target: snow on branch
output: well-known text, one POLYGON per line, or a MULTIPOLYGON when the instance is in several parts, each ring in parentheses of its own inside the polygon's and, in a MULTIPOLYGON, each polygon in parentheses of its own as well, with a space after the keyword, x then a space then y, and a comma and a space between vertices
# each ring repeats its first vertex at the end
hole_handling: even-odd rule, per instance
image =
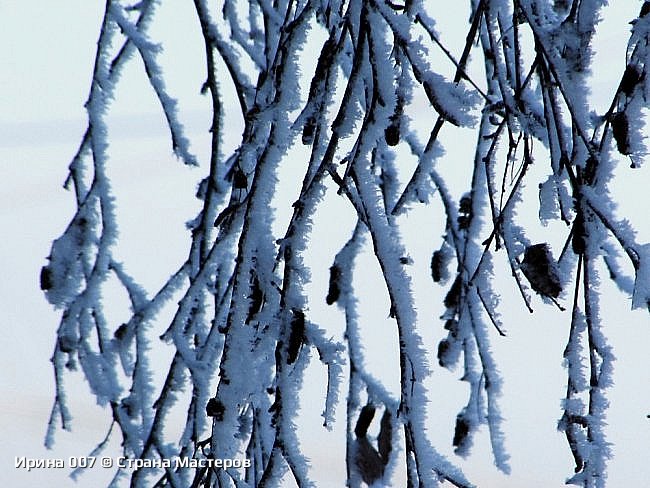
POLYGON ((506 446, 508 425, 500 407, 503 382, 494 340, 509 346, 509 314, 500 305, 509 275, 525 309, 537 314, 539 302, 565 310, 570 329, 563 359, 568 376, 558 428, 564 433, 576 469, 567 482, 588 488, 604 486, 611 450, 605 422, 614 356, 600 312, 600 278, 603 268, 636 308, 650 308, 650 245, 639 241, 630 216, 620 215, 608 186, 619 170, 636 171, 646 156, 642 119, 650 93, 647 70, 650 9, 645 1, 622 56, 627 61, 606 112, 595 115, 589 93, 594 38, 605 2, 541 2, 518 0, 472 0, 470 12, 453 26, 465 34, 459 46, 449 43, 436 8, 424 2, 309 0, 193 1, 197 33, 203 38, 206 109, 211 111, 210 144, 204 157, 193 156, 159 52, 164 49, 147 30, 156 17, 154 0, 130 5, 108 0, 100 30, 87 107, 88 123, 64 187, 74 190, 76 209, 62 235, 55 239, 39 280, 47 300, 62 313, 52 358, 56 388, 45 444, 52 447, 56 428, 71 429, 73 414, 68 403, 67 377, 82 374, 111 424, 95 453, 119 435, 124 456, 152 462, 136 471, 118 469, 113 482, 129 477, 132 486, 273 486, 315 486, 324 467, 306 457, 305 409, 322 408, 323 428, 336 433, 336 423, 345 423, 345 448, 337 453, 341 476, 350 487, 399 485, 402 472, 408 486, 474 486, 454 462, 454 455, 470 458, 476 436, 487 435, 496 468, 507 474, 512 468, 506 446), (114 256, 120 222, 109 169, 113 155, 106 123, 124 65, 136 55, 166 119, 174 154, 203 174, 196 192, 200 210, 188 220, 189 244, 186 257, 168 267, 169 279, 156 290, 145 289, 126 263, 114 256), (455 417, 448 418, 455 433, 445 446, 434 445, 427 387, 437 366, 460 373, 469 393, 455 417), (416 306, 423 299, 440 307, 439 342, 429 343, 429 318, 416 306), (113 323, 105 296, 110 286, 124 291, 123 322, 113 323), (377 337, 364 323, 384 306, 392 335, 377 337), (389 342, 395 358, 380 357, 383 370, 372 369, 378 342, 389 342), (312 368, 323 380, 317 401, 303 382, 312 368), (245 467, 205 466, 205 460, 247 459, 245 467), (558 222, 561 232, 541 242, 531 237, 558 222), (177 456, 197 461, 170 467, 152 463, 177 456), (234 121, 244 124, 236 149, 225 149, 234 136, 234 121), (420 278, 430 274, 433 284, 424 290, 420 278), (630 168, 619 167, 619 155, 631 161, 630 168), (169 307, 173 314, 164 324, 161 312, 169 307), (311 293, 327 281, 326 294, 311 293), (166 363, 154 353, 168 350, 166 363), (237 96, 234 110, 226 94, 237 96))

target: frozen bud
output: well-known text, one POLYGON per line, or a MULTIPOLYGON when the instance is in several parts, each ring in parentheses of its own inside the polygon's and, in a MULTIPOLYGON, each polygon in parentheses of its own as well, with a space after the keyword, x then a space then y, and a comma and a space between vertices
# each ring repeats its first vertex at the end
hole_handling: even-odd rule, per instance
POLYGON ((440 249, 433 252, 430 264, 431 275, 434 282, 438 283, 447 281, 449 277, 448 264, 451 256, 444 244, 440 249))
POLYGON ((469 215, 471 213, 472 201, 471 197, 468 193, 461 198, 459 205, 459 212, 463 214, 469 215))
POLYGON ((460 230, 467 230, 469 227, 470 223, 470 219, 468 216, 462 215, 457 218, 458 226, 460 230))
POLYGON ((453 446, 458 449, 462 450, 465 445, 467 441, 470 430, 470 424, 463 413, 462 413, 457 416, 454 435, 453 442, 453 446))
POLYGON ((41 290, 46 291, 51 289, 53 285, 52 278, 52 273, 48 265, 41 268, 40 279, 40 286, 41 290))
POLYGON ((401 122, 401 118, 403 111, 404 99, 398 95, 394 112, 389 119, 389 123, 384 132, 386 142, 388 146, 395 146, 400 142, 401 122))
POLYGON ((562 290, 557 264, 554 259, 547 243, 542 243, 529 246, 526 248, 523 261, 520 266, 522 271, 533 289, 539 294, 553 298, 557 298, 562 290))
POLYGON ((331 305, 339 299, 340 295, 340 290, 339 283, 341 272, 339 265, 335 264, 330 267, 330 273, 328 293, 326 297, 326 304, 331 305))
POLYGON ((291 364, 295 362, 299 354, 305 338, 304 334, 305 330, 305 316, 301 309, 292 309, 292 313, 293 315, 290 326, 291 328, 289 338, 289 343, 287 349, 287 364, 291 364))
POLYGON ((613 136, 617 144, 617 150, 623 155, 628 155, 631 153, 629 135, 629 124, 626 113, 624 112, 619 112, 614 115, 611 121, 613 136))
POLYGON ((442 280, 443 260, 442 252, 438 250, 433 253, 430 266, 431 270, 431 275, 434 282, 439 282, 442 280))
POLYGON ((627 65, 620 83, 620 91, 624 93, 628 97, 632 95, 636 87, 642 80, 642 75, 636 66, 632 65, 627 65))
POLYGON ((437 355, 439 364, 442 368, 448 366, 446 360, 445 360, 450 348, 450 344, 447 339, 443 339, 439 342, 437 355))
POLYGON ((58 307, 67 306, 73 301, 80 287, 84 281, 82 251, 86 237, 83 229, 86 225, 83 218, 84 225, 79 218, 68 228, 64 234, 53 242, 49 258, 49 264, 41 270, 40 284, 45 293, 46 299, 52 304, 58 307))
POLYGON ((444 302, 445 307, 449 309, 453 309, 457 308, 460 302, 460 297, 462 285, 462 280, 460 275, 458 275, 449 291, 445 297, 444 302))
POLYGON ((239 168, 234 172, 233 179, 233 185, 235 189, 246 189, 248 184, 246 175, 244 171, 239 168))
POLYGON ((115 339, 119 341, 124 339, 128 331, 128 328, 127 324, 123 323, 115 330, 114 335, 115 339))
POLYGON ((385 137, 387 145, 391 146, 395 146, 399 143, 400 137, 400 129, 399 124, 395 122, 391 122, 391 123, 385 130, 385 137))
POLYGON ((383 476, 384 469, 384 464, 377 450, 370 443, 367 438, 361 438, 356 441, 355 467, 363 480, 368 486, 370 486, 383 476))
POLYGON ((457 219, 458 226, 460 230, 468 230, 471 221, 472 207, 472 200, 470 195, 466 193, 461 199, 459 205, 459 215, 457 219))
POLYGON ((302 137, 302 145, 311 145, 314 140, 314 135, 316 126, 316 122, 313 117, 309 117, 305 124, 303 128, 302 137))
POLYGON ((214 417, 218 421, 223 421, 225 412, 225 407, 223 403, 219 400, 215 398, 211 398, 207 403, 206 408, 206 414, 210 417, 214 417))
POLYGON ((455 334, 450 333, 447 338, 441 340, 438 346, 437 357, 440 366, 451 370, 458 362, 462 351, 460 342, 455 339, 455 334))
POLYGON ((392 449, 392 423, 390 410, 386 407, 380 423, 380 429, 378 437, 378 446, 380 455, 384 465, 388 463, 392 449))
POLYGON ((374 406, 370 404, 366 404, 361 410, 355 428, 355 434, 358 438, 362 438, 366 436, 368 428, 374 417, 375 411, 376 410, 374 406))
POLYGON ((444 329, 445 329, 449 331, 453 337, 455 337, 457 333, 458 329, 458 324, 457 320, 453 319, 449 319, 445 322, 444 329))
POLYGON ((65 353, 69 353, 73 352, 76 348, 77 344, 77 340, 69 335, 60 335, 58 339, 58 345, 61 352, 65 353))

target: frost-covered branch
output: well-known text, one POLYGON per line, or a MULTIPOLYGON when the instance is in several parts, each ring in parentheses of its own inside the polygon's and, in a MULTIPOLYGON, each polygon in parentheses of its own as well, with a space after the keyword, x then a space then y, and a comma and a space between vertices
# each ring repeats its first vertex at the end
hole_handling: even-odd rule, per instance
POLYGON ((421 1, 350 0, 194 1, 192 7, 204 57, 202 92, 211 115, 208 153, 195 158, 181 121, 183 114, 166 82, 166 67, 157 55, 163 48, 147 31, 156 18, 153 0, 131 5, 107 0, 98 41, 87 108, 88 124, 64 186, 74 189, 77 207, 62 235, 54 240, 40 278, 47 300, 63 312, 52 359, 56 388, 46 442, 51 447, 56 427, 72 428, 65 381, 76 370, 84 377, 111 424, 97 451, 119 434, 124 456, 159 461, 177 456, 194 460, 247 459, 242 468, 207 465, 146 466, 133 472, 117 470, 115 480, 127 477, 136 486, 206 486, 314 486, 319 466, 311 466, 301 444, 302 413, 317 403, 326 429, 335 427, 338 399, 345 396, 346 434, 339 459, 348 486, 395 485, 403 472, 408 486, 474 486, 443 450, 467 457, 484 424, 496 467, 507 474, 510 470, 500 400, 502 381, 492 340, 508 341, 508 314, 501 310, 497 263, 503 263, 531 314, 538 298, 563 310, 566 299, 572 300, 569 335, 564 357, 568 378, 560 427, 577 470, 567 482, 586 487, 603 487, 610 450, 604 422, 614 357, 599 310, 599 278, 604 267, 635 308, 650 308, 650 245, 639 242, 628 216, 620 216, 607 186, 619 169, 616 151, 638 168, 646 155, 642 120, 650 94, 647 69, 650 5, 646 1, 633 26, 621 76, 605 114, 594 114, 588 92, 593 43, 604 2, 541 2, 530 0, 471 0, 471 10, 454 28, 463 29, 464 39, 457 47, 446 41, 435 6, 421 1), (110 175, 111 153, 107 119, 124 65, 138 53, 142 73, 161 105, 174 153, 197 172, 199 211, 186 225, 190 238, 186 257, 169 266, 169 279, 156 290, 145 289, 126 263, 114 256, 119 225, 110 175), (427 408, 433 357, 442 368, 460 369, 469 391, 464 408, 451 420, 456 432, 446 447, 433 444, 427 408), (374 338, 366 332, 361 304, 387 309, 398 359, 385 367, 399 373, 397 390, 391 389, 385 376, 369 368, 374 338), (436 347, 422 340, 426 319, 415 305, 421 294, 442 304, 443 338, 436 347), (431 262, 414 261, 407 236, 422 229, 415 215, 422 215, 442 241, 431 243, 431 262), (566 223, 561 254, 550 242, 531 242, 535 227, 555 221, 566 223), (341 328, 322 320, 323 298, 309 293, 330 268, 325 305, 337 305, 341 328), (125 291, 124 323, 112 323, 104 297, 109 286, 125 291), (466 185, 440 165, 460 141, 472 140, 473 155, 454 162, 466 185), (360 284, 368 271, 358 263, 367 258, 374 260, 386 304, 360 284), (334 230, 328 238, 342 242, 335 256, 322 256, 315 227, 327 221, 334 230), (324 381, 317 402, 308 397, 302 382, 313 360, 324 381), (526 213, 527 188, 539 188, 538 219, 526 213), (152 364, 152 351, 162 343, 171 350, 166 364, 152 364), (422 273, 431 273, 434 287, 423 291, 413 285, 422 273), (236 124, 244 127, 234 150, 228 147, 236 124), (161 310, 173 306, 172 318, 161 324, 161 310), (442 67, 431 54, 442 52, 442 67))

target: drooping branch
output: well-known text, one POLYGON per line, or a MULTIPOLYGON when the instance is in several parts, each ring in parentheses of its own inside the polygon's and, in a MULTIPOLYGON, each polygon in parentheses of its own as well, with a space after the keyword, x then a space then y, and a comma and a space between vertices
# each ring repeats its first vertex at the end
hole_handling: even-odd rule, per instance
POLYGON ((392 484, 397 464, 403 463, 409 486, 434 486, 444 480, 459 488, 473 486, 460 470, 447 460, 427 435, 431 345, 422 342, 423 318, 415 305, 415 277, 430 270, 435 285, 448 286, 441 296, 445 337, 437 346, 438 365, 452 369, 459 365, 469 391, 466 404, 456 417, 452 448, 466 457, 480 426, 486 424, 496 467, 509 472, 500 407, 501 380, 491 340, 507 340, 508 315, 501 316, 495 266, 500 251, 528 310, 533 313, 534 294, 560 308, 574 285, 569 337, 564 357, 568 376, 560 428, 565 434, 577 471, 568 482, 587 487, 602 487, 609 450, 604 424, 613 357, 599 313, 598 276, 601 259, 635 308, 650 307, 650 246, 640 243, 629 221, 618 216, 608 188, 616 163, 613 147, 639 167, 644 155, 641 126, 635 119, 647 105, 648 1, 633 26, 625 67, 605 115, 591 116, 587 91, 593 39, 604 2, 552 2, 472 0, 463 43, 453 47, 437 29, 435 9, 424 2, 287 0, 242 2, 195 0, 196 28, 203 40, 205 82, 199 87, 211 112, 209 149, 205 157, 194 158, 158 54, 159 47, 146 30, 156 19, 153 1, 144 1, 128 8, 116 0, 107 0, 87 104, 88 124, 65 185, 74 189, 77 209, 63 235, 55 240, 40 282, 48 300, 63 311, 53 358, 56 393, 46 441, 51 445, 57 422, 68 430, 71 420, 64 383, 69 370, 80 368, 98 402, 107 407, 112 424, 100 450, 114 432, 121 435, 124 456, 154 460, 182 457, 204 460, 246 458, 251 464, 243 468, 170 466, 117 472, 116 479, 130 474, 132 486, 142 486, 155 476, 158 486, 271 486, 291 477, 299 487, 313 485, 313 472, 300 445, 299 406, 305 407, 303 377, 314 355, 323 373, 323 424, 332 427, 342 381, 347 381, 345 465, 347 485, 392 484), (167 122, 173 152, 204 173, 195 196, 202 201, 197 215, 187 224, 191 239, 186 258, 170 267, 170 279, 151 294, 112 253, 118 238, 117 205, 111 189, 107 116, 122 69, 135 52, 167 122), (396 338, 397 363, 385 366, 399 371, 399 391, 389 391, 384 378, 368 369, 369 343, 357 304, 376 299, 354 283, 367 271, 358 264, 365 252, 376 262, 396 338), (322 221, 340 222, 327 203, 339 196, 355 229, 335 257, 321 256, 311 228, 322 221), (432 245, 431 263, 415 267, 403 233, 421 205, 443 240, 432 245), (552 242, 534 243, 529 238, 537 222, 522 210, 527 187, 539 187, 539 218, 542 224, 559 219, 568 226, 558 264, 552 242), (457 127, 475 131, 467 186, 460 189, 439 165, 454 148, 457 127), (108 284, 124 289, 129 319, 120 325, 109 322, 102 296, 108 284), (307 291, 318 266, 307 266, 313 256, 331 264, 327 297, 313 297, 307 291), (318 317, 321 299, 342 309, 346 332, 339 338, 318 317), (422 133, 408 118, 424 100, 432 110, 431 122, 422 133), (152 365, 150 353, 160 339, 174 350, 167 365, 152 365), (151 336, 161 310, 176 300, 174 312, 160 338, 151 336), (244 123, 237 149, 226 155, 224 136, 232 137, 232 121, 244 123), (184 408, 184 425, 175 439, 168 434, 173 410, 184 408), (447 80, 428 54, 441 51, 454 76, 447 80), (289 212, 279 212, 278 203, 290 190, 295 197, 289 212), (620 254, 632 263, 633 276, 627 275, 616 260, 620 254), (225 96, 233 90, 238 106, 231 111, 225 96), (303 60, 313 58, 313 73, 304 71, 303 60), (156 372, 163 382, 157 389, 151 379, 156 372), (291 183, 282 170, 291 163, 291 183))

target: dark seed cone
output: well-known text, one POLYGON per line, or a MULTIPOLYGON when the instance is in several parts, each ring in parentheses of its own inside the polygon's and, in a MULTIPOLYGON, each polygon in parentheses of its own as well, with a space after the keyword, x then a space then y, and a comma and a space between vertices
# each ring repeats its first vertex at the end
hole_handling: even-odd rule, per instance
POLYGON ((362 409, 359 415, 355 428, 355 434, 358 438, 362 438, 366 436, 368 428, 374 417, 375 412, 375 408, 373 405, 367 404, 362 409))
POLYGON ((210 417, 214 417, 218 421, 223 421, 225 411, 225 407, 223 403, 215 398, 211 398, 207 403, 206 408, 206 414, 210 417))
POLYGON ((546 243, 532 245, 527 247, 520 267, 525 276, 534 290, 541 295, 557 298, 562 290, 562 288, 558 270, 549 247, 546 243))
POLYGON ((612 119, 611 124, 614 138, 617 144, 618 151, 623 155, 627 155, 631 154, 629 136, 629 123, 625 112, 618 112, 612 119))
POLYGON ((461 199, 459 205, 459 212, 467 215, 471 214, 472 210, 472 201, 471 196, 467 195, 464 195, 461 199))
POLYGON ((632 65, 627 65, 622 78, 620 85, 620 89, 627 97, 631 96, 635 88, 639 84, 643 77, 642 75, 636 67, 632 65))
POLYGON ((246 189, 248 184, 247 178, 246 175, 243 170, 239 169, 237 169, 234 174, 233 178, 234 188, 237 189, 246 189))
POLYGON ((339 266, 335 264, 330 267, 330 273, 328 293, 326 297, 326 302, 329 306, 333 304, 338 300, 340 296, 340 290, 339 283, 341 272, 339 266))
POLYGON ((52 272, 48 266, 44 266, 41 268, 40 279, 40 286, 41 290, 45 291, 49 290, 53 287, 52 276, 52 272))
POLYGON ((465 417, 461 413, 457 416, 454 435, 453 442, 453 446, 461 450, 467 441, 470 430, 470 424, 465 417))
POLYGON ((458 275, 449 291, 445 297, 444 302, 445 307, 449 309, 453 309, 457 308, 460 303, 460 297, 462 285, 462 280, 460 275, 458 275))
POLYGON ((373 445, 372 446, 366 437, 357 439, 356 443, 357 451, 356 449, 355 463, 356 467, 364 482, 370 486, 383 475, 384 465, 380 455, 373 445))
POLYGON ((314 135, 316 126, 316 122, 314 118, 310 117, 305 124, 303 128, 302 137, 302 141, 303 145, 311 145, 314 140, 314 135))
POLYGON ((304 341, 305 323, 305 317, 303 311, 296 309, 292 309, 293 317, 291 321, 291 329, 289 337, 289 342, 287 350, 287 364, 291 364, 295 362, 300 352, 300 350, 304 341))
POLYGON ((443 255, 442 251, 438 250, 433 253, 430 266, 432 279, 435 283, 442 281, 444 269, 443 268, 445 264, 443 255))
POLYGON ((380 431, 378 437, 378 446, 380 455, 384 465, 387 465, 389 460, 392 449, 392 431, 391 414, 387 407, 382 417, 380 424, 380 431))
POLYGON ((446 359, 450 348, 450 342, 446 339, 442 339, 438 345, 438 349, 437 356, 440 367, 445 367, 449 365, 446 359))
POLYGON ((399 125, 395 123, 391 123, 385 130, 385 136, 386 142, 388 146, 395 146, 399 143, 400 137, 400 129, 399 125))

